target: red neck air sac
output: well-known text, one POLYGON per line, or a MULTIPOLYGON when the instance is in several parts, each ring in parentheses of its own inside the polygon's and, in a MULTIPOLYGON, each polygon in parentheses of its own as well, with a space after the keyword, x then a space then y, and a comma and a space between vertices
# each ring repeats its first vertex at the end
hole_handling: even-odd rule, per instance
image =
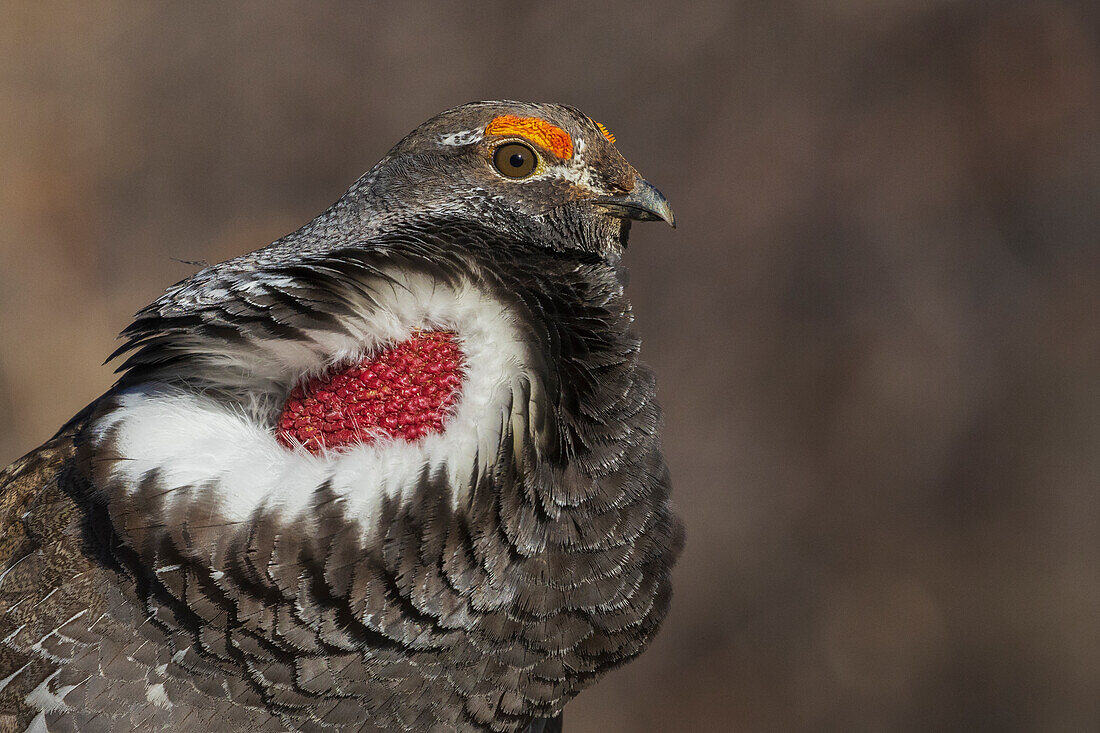
POLYGON ((393 438, 414 442, 431 432, 442 432, 459 398, 465 371, 465 360, 454 333, 440 330, 415 332, 413 336, 367 356, 355 364, 332 369, 322 375, 299 383, 291 392, 277 421, 277 437, 283 445, 292 448, 300 445, 313 453, 386 438, 393 438))

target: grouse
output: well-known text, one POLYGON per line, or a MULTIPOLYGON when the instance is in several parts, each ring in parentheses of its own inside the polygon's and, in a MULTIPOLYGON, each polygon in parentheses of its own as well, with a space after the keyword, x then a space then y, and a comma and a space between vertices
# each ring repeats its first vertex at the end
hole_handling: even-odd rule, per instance
POLYGON ((583 689, 645 649, 670 606, 670 573, 682 543, 682 528, 672 511, 653 372, 639 360, 639 340, 625 293, 623 259, 632 220, 675 220, 667 200, 621 157, 607 129, 569 106, 506 101, 469 103, 443 112, 407 135, 324 214, 265 248, 198 271, 139 312, 124 333, 118 382, 40 447, 0 473, 0 731, 560 731, 562 708, 583 689))

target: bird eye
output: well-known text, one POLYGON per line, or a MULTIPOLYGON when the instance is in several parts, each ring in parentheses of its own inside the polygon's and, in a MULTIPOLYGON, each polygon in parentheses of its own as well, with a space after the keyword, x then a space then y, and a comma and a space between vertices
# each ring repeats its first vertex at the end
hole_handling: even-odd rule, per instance
POLYGON ((524 144, 512 142, 499 146, 495 151, 493 157, 494 166, 503 175, 510 178, 525 178, 533 173, 537 165, 538 159, 534 150, 524 144))

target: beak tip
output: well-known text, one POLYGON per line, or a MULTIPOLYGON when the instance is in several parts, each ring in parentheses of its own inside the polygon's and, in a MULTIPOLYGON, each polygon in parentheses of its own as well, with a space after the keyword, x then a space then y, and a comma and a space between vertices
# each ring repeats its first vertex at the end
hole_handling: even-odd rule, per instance
POLYGON ((596 203, 605 207, 609 212, 618 217, 644 221, 649 220, 663 220, 675 229, 676 225, 675 217, 671 207, 667 200, 659 190, 643 178, 638 178, 635 183, 635 189, 628 194, 621 196, 609 196, 596 199, 596 203))

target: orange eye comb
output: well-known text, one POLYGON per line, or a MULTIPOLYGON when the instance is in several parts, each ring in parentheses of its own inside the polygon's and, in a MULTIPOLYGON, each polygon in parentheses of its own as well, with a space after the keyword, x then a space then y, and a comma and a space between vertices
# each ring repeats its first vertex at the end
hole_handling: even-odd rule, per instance
POLYGON ((608 141, 614 144, 616 140, 615 136, 601 123, 595 122, 596 125, 600 131, 608 141))
POLYGON ((516 135, 524 138, 548 150, 558 157, 564 159, 572 158, 573 153, 573 142, 569 134, 564 130, 541 119, 532 117, 521 117, 514 115, 502 115, 492 119, 485 129, 485 135, 516 135))

